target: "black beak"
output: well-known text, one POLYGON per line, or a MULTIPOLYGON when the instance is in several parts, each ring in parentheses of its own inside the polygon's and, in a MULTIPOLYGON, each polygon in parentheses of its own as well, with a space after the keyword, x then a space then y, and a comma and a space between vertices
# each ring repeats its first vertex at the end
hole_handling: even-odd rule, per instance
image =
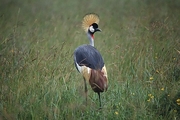
POLYGON ((96 28, 96 32, 97 31, 101 32, 102 30, 98 28, 96 28))

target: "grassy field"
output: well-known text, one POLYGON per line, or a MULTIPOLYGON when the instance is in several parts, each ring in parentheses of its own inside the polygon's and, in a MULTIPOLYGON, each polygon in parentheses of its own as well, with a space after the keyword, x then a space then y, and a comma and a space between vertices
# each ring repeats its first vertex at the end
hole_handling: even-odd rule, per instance
POLYGON ((180 1, 176 0, 114 0, 109 1, 97 0, 86 1, 78 0, 74 1, 70 0, 30 0, 26 1, 22 0, 1 0, 0 7, 0 120, 12 120, 16 119, 21 120, 80 120, 82 119, 91 120, 180 120, 180 26, 180 1), (88 43, 87 37, 81 27, 81 23, 83 16, 88 13, 97 13, 100 17, 100 22, 99 26, 103 32, 95 34, 95 46, 101 53, 105 61, 106 67, 108 71, 109 85, 108 91, 102 94, 102 102, 103 108, 99 110, 99 105, 98 96, 91 89, 88 85, 88 106, 85 105, 84 85, 82 76, 76 70, 73 63, 73 52, 79 45, 88 43))

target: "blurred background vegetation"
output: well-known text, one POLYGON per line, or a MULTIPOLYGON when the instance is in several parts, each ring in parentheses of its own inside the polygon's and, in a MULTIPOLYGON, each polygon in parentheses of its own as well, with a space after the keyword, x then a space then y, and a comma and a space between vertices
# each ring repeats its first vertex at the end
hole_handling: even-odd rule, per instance
POLYGON ((78 0, 74 1, 70 0, 15 0, 1 0, 0 3, 0 119, 4 120, 17 119, 47 119, 51 120, 56 119, 63 119, 67 120, 76 119, 101 119, 134 120, 150 120, 154 119, 163 120, 175 120, 180 119, 180 33, 180 0, 112 0, 111 1, 95 0, 88 1, 78 0), (95 46, 101 53, 104 58, 108 72, 109 84, 108 91, 102 94, 103 109, 99 110, 98 97, 89 86, 88 105, 85 107, 84 86, 82 77, 76 70, 73 63, 73 52, 75 48, 82 44, 88 44, 86 33, 82 30, 81 25, 82 18, 88 13, 97 13, 100 17, 100 22, 99 27, 103 30, 102 33, 95 34, 95 46))

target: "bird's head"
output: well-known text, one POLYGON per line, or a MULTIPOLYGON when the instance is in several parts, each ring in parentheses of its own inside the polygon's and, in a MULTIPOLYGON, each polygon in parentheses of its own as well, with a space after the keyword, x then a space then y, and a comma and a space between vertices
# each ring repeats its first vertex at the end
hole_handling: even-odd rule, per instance
POLYGON ((98 24, 97 23, 93 23, 93 24, 89 26, 88 31, 90 34, 93 34, 98 31, 101 32, 101 29, 98 28, 98 24))
POLYGON ((95 32, 100 31, 102 30, 98 28, 99 20, 99 18, 97 14, 91 13, 92 14, 88 14, 84 16, 82 23, 82 27, 85 31, 86 32, 91 34, 92 36, 95 32))

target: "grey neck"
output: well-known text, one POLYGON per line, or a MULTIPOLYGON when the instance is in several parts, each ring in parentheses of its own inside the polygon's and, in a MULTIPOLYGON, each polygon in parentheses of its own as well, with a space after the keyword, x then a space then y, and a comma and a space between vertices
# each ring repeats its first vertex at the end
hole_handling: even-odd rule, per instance
POLYGON ((90 33, 88 31, 87 35, 90 43, 90 45, 94 47, 94 39, 90 33))

